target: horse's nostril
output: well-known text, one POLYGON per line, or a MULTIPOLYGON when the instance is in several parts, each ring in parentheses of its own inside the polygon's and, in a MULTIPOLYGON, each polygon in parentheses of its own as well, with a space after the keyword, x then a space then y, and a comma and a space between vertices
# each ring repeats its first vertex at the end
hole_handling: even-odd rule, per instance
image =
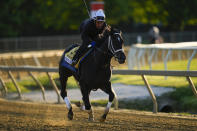
POLYGON ((119 52, 119 53, 116 57, 119 63, 120 64, 121 64, 125 63, 126 57, 124 53, 123 52, 119 52))
POLYGON ((125 63, 125 59, 121 59, 117 62, 119 62, 119 64, 121 64, 125 63))

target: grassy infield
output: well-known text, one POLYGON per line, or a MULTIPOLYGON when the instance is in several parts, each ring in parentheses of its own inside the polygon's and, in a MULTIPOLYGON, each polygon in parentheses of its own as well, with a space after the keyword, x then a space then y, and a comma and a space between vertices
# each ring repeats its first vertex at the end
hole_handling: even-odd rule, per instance
MULTIPOLYGON (((167 77, 167 79, 166 79, 162 76, 147 76, 148 82, 149 80, 150 85, 176 88, 176 91, 164 95, 167 97, 176 101, 175 109, 176 111, 197 113, 197 100, 188 84, 185 77, 167 77)), ((138 100, 125 102, 121 101, 119 106, 123 108, 135 109, 142 110, 152 110, 152 102, 149 98, 148 100, 141 101, 143 100, 138 100)), ((112 83, 121 83, 130 85, 144 85, 144 83, 142 80, 141 76, 129 76, 113 75, 112 78, 112 83)), ((39 89, 33 81, 29 79, 18 82, 22 91, 22 92, 26 92, 39 89)), ((187 61, 170 61, 172 62, 168 62, 168 70, 187 70, 187 61)), ((51 89, 52 87, 50 86, 48 78, 45 76, 41 76, 43 77, 38 77, 39 79, 46 89, 51 89)), ((152 70, 164 70, 164 66, 162 62, 157 64, 153 64, 152 70)), ((68 81, 68 87, 66 88, 76 88, 76 84, 72 77, 68 81)), ((197 59, 193 59, 190 70, 197 70, 197 59)), ((99 101, 93 101, 92 104, 95 105, 104 105, 108 102, 105 100, 101 100, 99 101)), ((6 83, 7 88, 11 92, 16 91, 13 84, 11 83, 6 83)), ((192 77, 192 79, 196 87, 197 87, 197 79, 196 77, 192 77)), ((59 78, 58 77, 57 73, 52 77, 57 78, 59 78)), ((59 80, 55 80, 59 88, 59 80)), ((150 67, 146 66, 141 69, 147 69, 150 67)), ((158 96, 157 99, 159 99, 158 96)))

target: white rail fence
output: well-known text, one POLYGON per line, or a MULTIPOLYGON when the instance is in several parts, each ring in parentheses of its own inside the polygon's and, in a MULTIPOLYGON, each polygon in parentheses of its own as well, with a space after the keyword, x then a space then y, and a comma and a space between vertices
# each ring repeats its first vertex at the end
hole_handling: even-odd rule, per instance
MULTIPOLYGON (((146 75, 159 76, 179 76, 186 77, 190 85, 195 96, 197 97, 197 92, 194 84, 191 78, 192 77, 197 77, 197 71, 170 71, 148 70, 114 70, 113 69, 112 74, 127 75, 140 75, 142 78, 145 84, 152 99, 153 103, 153 112, 156 113, 158 112, 158 106, 156 98, 146 77, 146 75)), ((22 97, 21 91, 15 79, 12 74, 12 71, 24 71, 29 72, 30 75, 37 84, 41 89, 43 98, 45 101, 45 90, 41 83, 38 80, 33 74, 32 72, 46 72, 54 89, 55 90, 58 97, 57 98, 58 103, 60 103, 60 97, 59 90, 56 85, 53 79, 50 74, 50 73, 55 72, 57 73, 58 72, 58 68, 42 67, 24 66, 13 67, 11 66, 0 66, 0 71, 7 71, 11 79, 15 86, 18 93, 19 98, 23 98, 22 97)), ((3 88, 2 88, 1 92, 4 92, 5 96, 7 92, 7 87, 6 87, 4 82, 1 76, 0 77, 0 82, 3 88)), ((118 101, 116 97, 114 102, 115 106, 115 109, 118 109, 118 101)))
POLYGON ((147 61, 150 70, 152 70, 152 66, 153 60, 157 63, 160 56, 164 64, 164 69, 167 70, 167 63, 169 59, 173 59, 172 58, 173 51, 177 56, 179 61, 180 60, 183 58, 183 52, 187 51, 187 60, 188 58, 187 68, 188 72, 190 69, 192 59, 194 58, 197 52, 197 42, 183 42, 181 43, 172 43, 156 44, 146 45, 140 44, 132 45, 128 54, 128 68, 130 69, 134 69, 136 66, 138 70, 139 69, 143 66, 144 66, 146 62, 144 61, 147 61), (161 54, 161 56, 158 55, 161 54))

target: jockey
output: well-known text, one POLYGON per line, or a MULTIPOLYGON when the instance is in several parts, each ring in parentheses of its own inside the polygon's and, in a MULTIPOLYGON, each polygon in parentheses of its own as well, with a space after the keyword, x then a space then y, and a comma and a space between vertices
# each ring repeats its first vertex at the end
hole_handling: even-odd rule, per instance
POLYGON ((75 65, 82 56, 87 52, 89 48, 99 44, 100 43, 104 40, 106 39, 109 34, 111 30, 111 27, 106 24, 105 19, 105 15, 102 9, 101 9, 97 11, 94 18, 91 18, 84 20, 80 26, 80 31, 82 40, 82 44, 78 50, 73 58, 73 65, 75 65))

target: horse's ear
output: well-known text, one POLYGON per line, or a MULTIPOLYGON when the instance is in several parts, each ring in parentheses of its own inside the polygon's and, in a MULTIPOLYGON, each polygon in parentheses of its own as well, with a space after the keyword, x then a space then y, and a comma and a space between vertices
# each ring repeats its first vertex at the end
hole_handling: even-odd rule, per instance
POLYGON ((114 31, 113 27, 111 25, 110 27, 110 35, 112 35, 114 31))
POLYGON ((111 26, 111 35, 115 33, 122 33, 121 30, 120 30, 117 28, 111 26))
POLYGON ((118 28, 114 28, 113 26, 113 33, 120 33, 121 32, 118 28))

